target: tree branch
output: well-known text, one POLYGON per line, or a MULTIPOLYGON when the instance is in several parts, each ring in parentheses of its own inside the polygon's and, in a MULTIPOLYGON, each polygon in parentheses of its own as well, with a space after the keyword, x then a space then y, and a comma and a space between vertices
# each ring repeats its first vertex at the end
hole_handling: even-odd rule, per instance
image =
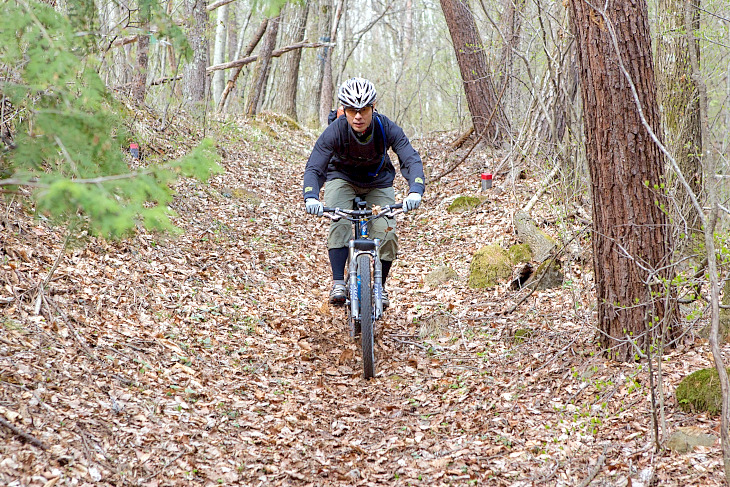
MULTIPOLYGON (((286 46, 282 48, 274 50, 271 55, 271 57, 279 57, 285 53, 297 49, 308 48, 331 47, 335 45, 332 43, 327 43, 319 42, 315 43, 301 42, 292 45, 286 46)), ((253 55, 232 62, 209 66, 205 71, 209 73, 218 70, 239 67, 253 62, 257 60, 259 56, 257 55, 253 55)))

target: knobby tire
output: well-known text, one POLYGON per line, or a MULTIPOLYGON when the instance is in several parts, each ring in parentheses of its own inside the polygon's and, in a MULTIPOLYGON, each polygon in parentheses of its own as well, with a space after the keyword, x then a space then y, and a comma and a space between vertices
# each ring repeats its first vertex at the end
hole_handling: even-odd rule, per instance
POLYGON ((363 363, 364 376, 367 380, 375 376, 374 339, 373 319, 372 304, 372 288, 371 277, 370 256, 366 255, 359 255, 357 258, 357 271, 360 282, 360 315, 361 343, 363 363))

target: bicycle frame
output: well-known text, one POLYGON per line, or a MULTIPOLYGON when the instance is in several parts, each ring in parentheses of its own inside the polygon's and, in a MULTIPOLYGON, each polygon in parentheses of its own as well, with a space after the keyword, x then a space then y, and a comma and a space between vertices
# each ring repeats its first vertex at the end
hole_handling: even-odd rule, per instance
POLYGON ((375 220, 382 217, 393 217, 402 212, 402 204, 387 206, 378 211, 373 209, 367 210, 365 201, 358 201, 358 210, 345 210, 338 208, 324 208, 325 213, 332 213, 333 216, 328 215, 333 220, 344 218, 350 221, 353 226, 353 237, 349 242, 349 266, 348 270, 349 284, 348 292, 350 301, 349 305, 351 318, 356 321, 360 322, 360 296, 357 278, 357 257, 364 254, 369 255, 372 265, 373 287, 372 291, 374 300, 373 321, 380 319, 383 314, 383 302, 382 265, 378 254, 381 243, 380 239, 370 239, 370 224, 375 220))

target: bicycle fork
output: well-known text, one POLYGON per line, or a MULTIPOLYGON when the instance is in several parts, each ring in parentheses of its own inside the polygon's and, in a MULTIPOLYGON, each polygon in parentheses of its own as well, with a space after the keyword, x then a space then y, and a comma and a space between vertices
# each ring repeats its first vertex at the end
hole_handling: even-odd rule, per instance
POLYGON ((383 295, 382 272, 382 265, 378 255, 380 244, 380 239, 373 239, 374 247, 372 250, 364 250, 358 249, 357 240, 351 240, 349 244, 349 286, 350 308, 351 315, 354 320, 360 320, 360 298, 369 299, 369 296, 363 297, 360 294, 360 285, 357 274, 357 257, 362 254, 368 254, 373 263, 373 277, 374 315, 374 320, 379 319, 383 313, 383 306, 382 299, 383 295))

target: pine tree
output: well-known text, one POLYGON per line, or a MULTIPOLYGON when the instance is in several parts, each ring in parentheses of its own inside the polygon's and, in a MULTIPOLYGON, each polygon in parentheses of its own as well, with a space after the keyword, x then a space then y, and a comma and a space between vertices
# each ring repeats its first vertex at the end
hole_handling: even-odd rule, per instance
MULTIPOLYGON (((220 171, 213 141, 205 140, 187 156, 178 160, 133 170, 127 165, 122 150, 130 141, 121 118, 123 110, 110 94, 94 68, 98 62, 92 50, 96 44, 78 31, 78 16, 64 17, 45 4, 29 0, 24 2, 6 2, 0 5, 0 64, 5 72, 0 75, 0 96, 4 113, 15 114, 11 121, 2 120, 3 127, 12 125, 3 139, 5 146, 0 153, 0 190, 7 192, 26 187, 34 201, 37 213, 53 221, 62 222, 81 218, 93 233, 108 237, 118 237, 131 233, 139 223, 148 229, 170 230, 174 228, 169 219, 174 213, 168 206, 173 196, 171 184, 178 175, 193 176, 205 181, 212 173, 220 171)), ((83 14, 84 8, 76 8, 76 12, 83 14)), ((172 29, 172 37, 180 34, 172 29)))

